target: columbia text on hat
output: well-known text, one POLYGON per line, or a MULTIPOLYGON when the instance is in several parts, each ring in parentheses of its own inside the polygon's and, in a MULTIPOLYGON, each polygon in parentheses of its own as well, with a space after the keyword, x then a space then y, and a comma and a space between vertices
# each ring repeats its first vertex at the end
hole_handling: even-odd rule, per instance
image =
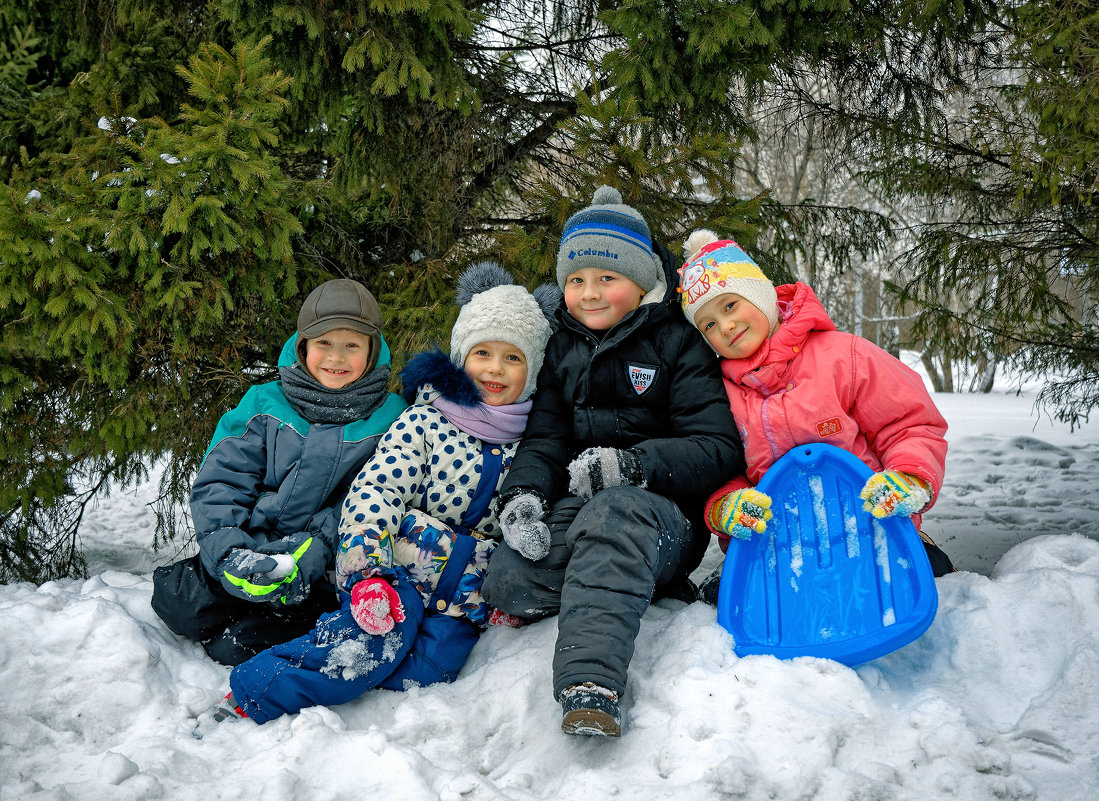
POLYGON ((593 268, 615 272, 631 280, 647 293, 663 282, 663 272, 659 260, 653 251, 651 236, 648 224, 637 210, 623 203, 621 194, 611 186, 601 186, 593 193, 592 204, 573 215, 566 221, 558 250, 556 276, 558 285, 563 288, 570 273, 585 268, 593 268))

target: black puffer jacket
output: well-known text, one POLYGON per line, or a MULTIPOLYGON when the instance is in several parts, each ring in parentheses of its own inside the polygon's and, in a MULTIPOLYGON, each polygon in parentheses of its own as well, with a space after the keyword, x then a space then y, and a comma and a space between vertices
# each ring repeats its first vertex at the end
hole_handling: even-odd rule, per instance
POLYGON ((557 312, 561 325, 548 343, 524 437, 499 496, 506 500, 522 490, 535 491, 551 504, 568 493, 568 465, 583 449, 600 446, 632 450, 640 458, 647 489, 674 500, 694 527, 699 559, 710 537, 701 519, 707 495, 727 478, 744 470, 743 448, 727 402, 715 354, 683 316, 676 297, 677 269, 668 250, 657 244, 668 284, 662 298, 642 304, 607 332, 593 332, 569 315, 562 302, 557 312))

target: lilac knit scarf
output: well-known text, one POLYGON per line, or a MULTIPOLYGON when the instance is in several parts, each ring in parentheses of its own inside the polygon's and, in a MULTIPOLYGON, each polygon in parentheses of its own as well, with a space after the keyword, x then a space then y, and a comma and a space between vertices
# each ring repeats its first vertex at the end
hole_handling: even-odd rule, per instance
POLYGON ((515 442, 521 439, 532 403, 529 399, 523 402, 504 406, 491 406, 482 402, 472 406, 464 406, 439 396, 430 401, 431 405, 438 409, 451 423, 464 432, 489 443, 500 444, 515 442))

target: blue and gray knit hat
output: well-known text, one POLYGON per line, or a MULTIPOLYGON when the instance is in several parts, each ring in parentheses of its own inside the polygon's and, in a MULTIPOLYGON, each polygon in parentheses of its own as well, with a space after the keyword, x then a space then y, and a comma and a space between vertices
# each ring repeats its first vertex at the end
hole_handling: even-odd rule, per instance
POLYGON ((566 221, 558 252, 556 274, 558 286, 564 288, 568 275, 577 270, 589 267, 616 272, 630 279, 648 293, 663 282, 663 269, 653 250, 649 227, 638 211, 622 202, 622 196, 615 188, 603 185, 595 191, 591 205, 579 211, 566 221))

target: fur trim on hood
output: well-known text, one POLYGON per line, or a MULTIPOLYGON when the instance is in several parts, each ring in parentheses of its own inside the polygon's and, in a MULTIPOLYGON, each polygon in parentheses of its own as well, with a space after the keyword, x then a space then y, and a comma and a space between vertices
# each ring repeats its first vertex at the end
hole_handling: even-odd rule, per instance
POLYGON ((423 400, 418 397, 424 386, 430 384, 435 393, 449 401, 465 407, 473 407, 482 402, 482 398, 474 382, 464 370, 453 363, 450 357, 436 348, 417 355, 410 360, 401 372, 402 394, 407 403, 413 403, 423 400))

